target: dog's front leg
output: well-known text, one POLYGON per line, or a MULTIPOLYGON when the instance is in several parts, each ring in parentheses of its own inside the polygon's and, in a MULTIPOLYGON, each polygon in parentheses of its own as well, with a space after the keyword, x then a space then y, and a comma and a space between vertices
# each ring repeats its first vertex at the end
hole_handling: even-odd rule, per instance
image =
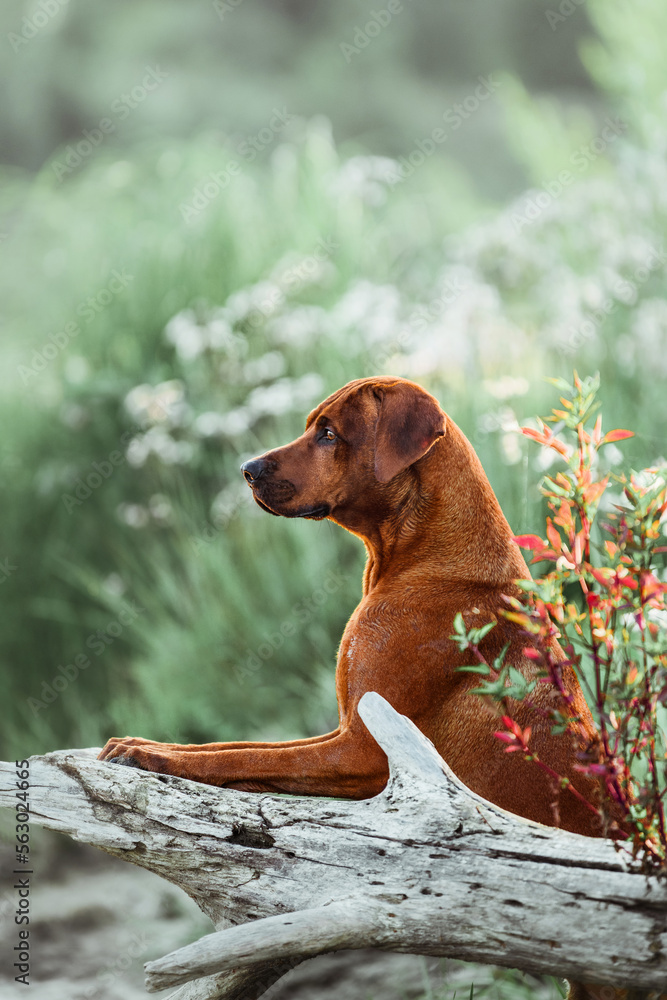
POLYGON ((124 747, 120 745, 104 759, 149 771, 176 775, 204 783, 250 791, 281 792, 306 795, 320 795, 351 798, 367 798, 378 794, 386 783, 388 772, 386 756, 359 720, 356 725, 321 741, 299 745, 278 744, 271 747, 250 744, 241 749, 224 749, 181 751, 144 745, 124 747))
POLYGON ((131 748, 140 747, 158 752, 170 752, 186 753, 237 749, 258 748, 266 749, 308 745, 331 739, 340 733, 340 727, 327 734, 288 741, 272 742, 238 741, 221 743, 219 742, 203 744, 184 744, 168 743, 140 738, 126 737, 110 738, 98 756, 98 759, 110 759, 131 748))

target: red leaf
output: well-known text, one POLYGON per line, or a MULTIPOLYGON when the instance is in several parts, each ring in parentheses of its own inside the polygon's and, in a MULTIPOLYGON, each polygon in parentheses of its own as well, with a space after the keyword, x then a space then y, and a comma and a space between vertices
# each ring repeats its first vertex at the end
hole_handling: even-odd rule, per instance
POLYGON ((532 534, 525 534, 527 535, 513 536, 513 540, 519 547, 534 550, 541 550, 546 547, 546 543, 536 535, 532 534))
POLYGON ((524 647, 522 651, 523 655, 530 659, 535 660, 539 660, 543 657, 540 651, 533 647, 524 647))
POLYGON ((612 580, 605 575, 602 570, 596 568, 591 566, 589 570, 591 574, 596 580, 600 584, 610 590, 612 584, 612 580))
POLYGON ((616 429, 606 434, 603 439, 602 443, 605 444, 629 438, 634 436, 634 432, 621 429, 616 429))

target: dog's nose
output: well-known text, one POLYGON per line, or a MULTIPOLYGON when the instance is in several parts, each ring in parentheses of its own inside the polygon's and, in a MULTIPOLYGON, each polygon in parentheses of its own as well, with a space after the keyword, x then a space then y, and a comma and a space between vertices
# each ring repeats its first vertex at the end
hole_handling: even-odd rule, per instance
POLYGON ((248 483, 252 483, 259 479, 266 471, 267 467, 267 464, 263 458, 255 458, 242 464, 241 470, 244 477, 248 483))

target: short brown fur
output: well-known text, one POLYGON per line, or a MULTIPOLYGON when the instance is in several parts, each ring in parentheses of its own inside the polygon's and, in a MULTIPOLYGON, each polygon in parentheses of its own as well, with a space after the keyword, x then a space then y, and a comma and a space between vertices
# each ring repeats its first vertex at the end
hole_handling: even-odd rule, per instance
MULTIPOLYGON (((257 503, 268 512, 290 517, 329 518, 363 539, 368 555, 361 602, 352 615, 341 640, 336 675, 340 725, 327 735, 279 743, 162 744, 128 737, 109 740, 100 757, 149 770, 180 775, 197 781, 245 790, 364 798, 379 794, 388 779, 387 760, 357 714, 358 701, 366 691, 378 691, 396 710, 412 719, 467 786, 497 805, 531 819, 587 835, 601 835, 596 816, 567 791, 556 792, 542 771, 515 754, 507 755, 494 735, 499 718, 483 701, 469 693, 477 678, 455 669, 471 661, 451 640, 454 617, 460 610, 469 626, 497 621, 481 647, 491 659, 509 642, 508 660, 529 676, 535 667, 521 652, 527 643, 516 627, 498 615, 506 595, 518 592, 514 581, 530 574, 473 447, 435 399, 414 383, 396 378, 382 377, 353 381, 325 400, 309 415, 303 436, 244 465, 257 503)), ((586 731, 577 744, 571 735, 553 736, 549 724, 518 705, 516 721, 533 724, 532 746, 541 758, 563 775, 591 802, 596 801, 597 786, 574 769, 578 752, 597 739, 593 722, 571 669, 565 675, 586 731)), ((542 683, 532 697, 548 704, 555 692, 542 683)), ((574 984, 572 996, 586 997, 585 989, 574 984)))

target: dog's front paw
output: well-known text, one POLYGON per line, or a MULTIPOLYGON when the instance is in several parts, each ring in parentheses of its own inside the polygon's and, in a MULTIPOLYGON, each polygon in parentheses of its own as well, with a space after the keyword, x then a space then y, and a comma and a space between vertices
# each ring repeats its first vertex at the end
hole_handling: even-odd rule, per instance
POLYGON ((136 768, 149 772, 165 774, 175 774, 179 772, 174 762, 166 755, 134 747, 126 749, 106 758, 108 763, 136 768))
POLYGON ((168 755, 160 751, 159 745, 140 739, 127 737, 123 738, 114 738, 109 740, 97 758, 112 763, 158 773, 175 773, 171 765, 175 762, 170 760, 168 755))
POLYGON ((124 737, 120 738, 110 738, 98 756, 98 759, 103 760, 114 758, 129 749, 137 747, 157 747, 160 745, 152 741, 141 738, 124 737))

